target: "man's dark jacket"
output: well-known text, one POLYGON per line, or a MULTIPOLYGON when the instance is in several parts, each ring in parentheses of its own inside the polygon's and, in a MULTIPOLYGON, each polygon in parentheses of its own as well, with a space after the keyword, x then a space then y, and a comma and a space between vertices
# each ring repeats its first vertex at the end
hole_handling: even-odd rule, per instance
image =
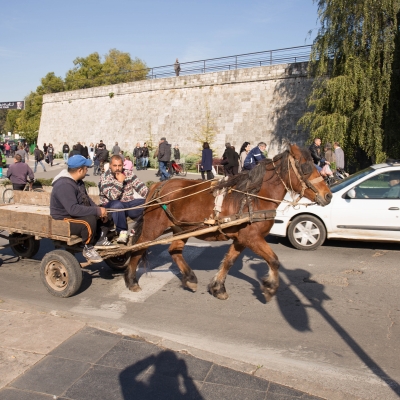
POLYGON ((226 168, 239 166, 238 165, 238 160, 236 156, 235 158, 235 152, 233 148, 230 147, 226 148, 224 153, 222 157, 223 159, 228 161, 228 163, 223 165, 226 167, 226 168))
POLYGON ((171 146, 167 141, 164 141, 159 145, 158 160, 164 162, 169 162, 171 158, 171 146))
POLYGON ((82 144, 78 143, 77 145, 76 143, 76 150, 78 150, 80 155, 82 155, 83 148, 82 144))
POLYGON ((63 170, 60 174, 55 177, 52 185, 53 189, 51 193, 50 206, 50 214, 53 219, 60 220, 67 218, 77 218, 91 215, 100 216, 100 208, 91 200, 86 191, 84 183, 82 180, 76 181, 71 177, 67 170, 63 170))
POLYGON ((142 158, 143 156, 143 151, 142 147, 135 147, 133 151, 133 154, 135 158, 142 158))
POLYGON ((70 152, 70 148, 68 144, 64 144, 62 148, 62 152, 64 153, 68 153, 70 152))
POLYGON ((143 152, 142 157, 147 158, 149 157, 149 151, 148 147, 143 147, 142 150, 143 152))
POLYGON ((96 158, 100 161, 108 161, 109 153, 107 152, 109 151, 104 148, 100 148, 97 153, 96 158))
POLYGON ((321 147, 316 145, 314 142, 309 148, 311 155, 313 159, 314 163, 318 165, 322 158, 321 149, 321 147))

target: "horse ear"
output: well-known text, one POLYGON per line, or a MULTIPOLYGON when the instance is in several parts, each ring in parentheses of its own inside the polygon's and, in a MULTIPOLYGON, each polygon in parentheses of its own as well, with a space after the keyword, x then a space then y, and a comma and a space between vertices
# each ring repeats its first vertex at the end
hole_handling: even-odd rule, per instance
POLYGON ((295 158, 299 158, 297 157, 301 156, 301 151, 299 147, 295 144, 290 144, 289 151, 290 149, 290 154, 295 158))

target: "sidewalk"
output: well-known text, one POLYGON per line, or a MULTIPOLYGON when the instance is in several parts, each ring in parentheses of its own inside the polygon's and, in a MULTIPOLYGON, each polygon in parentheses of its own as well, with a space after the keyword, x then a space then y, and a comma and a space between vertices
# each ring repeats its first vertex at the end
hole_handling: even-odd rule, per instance
POLYGON ((247 373, 236 371, 193 356, 186 352, 176 352, 145 341, 137 337, 130 337, 108 332, 87 325, 83 322, 34 311, 0 300, 0 400, 20 400, 71 399, 75 400, 144 399, 189 399, 288 400, 300 399, 315 400, 319 398, 260 378, 247 373))

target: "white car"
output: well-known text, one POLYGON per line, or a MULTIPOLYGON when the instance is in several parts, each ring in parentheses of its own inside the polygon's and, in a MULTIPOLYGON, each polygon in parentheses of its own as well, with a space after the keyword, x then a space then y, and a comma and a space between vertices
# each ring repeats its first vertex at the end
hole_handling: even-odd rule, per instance
MULTIPOLYGON (((400 242, 400 162, 374 165, 356 173, 339 182, 331 187, 333 195, 331 203, 324 207, 317 205, 305 206, 301 205, 294 208, 286 203, 281 203, 277 210, 276 220, 271 230, 270 234, 278 236, 287 237, 295 248, 303 250, 314 250, 323 244, 326 238, 331 239, 343 239, 350 240, 400 242)), ((308 200, 303 198, 299 203, 312 203, 308 200)), ((289 193, 285 199, 292 200, 289 193)))

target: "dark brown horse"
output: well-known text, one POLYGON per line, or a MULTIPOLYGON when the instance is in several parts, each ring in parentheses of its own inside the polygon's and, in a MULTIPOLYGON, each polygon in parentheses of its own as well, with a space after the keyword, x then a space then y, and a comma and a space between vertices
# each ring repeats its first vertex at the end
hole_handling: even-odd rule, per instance
MULTIPOLYGON (((273 218, 269 219, 257 218, 261 215, 272 215, 289 189, 323 206, 330 204, 332 194, 314 165, 308 150, 301 149, 291 144, 290 149, 278 155, 272 160, 264 160, 251 171, 246 171, 225 181, 221 181, 211 188, 211 182, 185 179, 170 180, 152 185, 146 201, 163 196, 160 203, 145 210, 142 234, 137 243, 154 240, 161 235, 170 226, 175 233, 205 228, 203 221, 214 217, 214 199, 213 190, 226 188, 227 192, 218 219, 222 222, 224 217, 251 214, 254 218, 252 223, 248 222, 195 237, 207 241, 225 241, 232 238, 233 242, 221 263, 217 273, 209 284, 209 292, 219 299, 228 299, 224 284, 227 274, 237 258, 246 247, 265 259, 269 267, 269 273, 262 281, 262 289, 267 301, 275 294, 279 286, 279 260, 265 240, 274 222, 273 218)), ((182 284, 195 292, 197 288, 197 278, 183 257, 182 252, 187 239, 173 241, 169 248, 169 253, 183 274, 182 284)), ((125 273, 126 286, 132 291, 141 291, 136 276, 137 266, 145 250, 139 250, 132 254, 131 261, 125 273)))

